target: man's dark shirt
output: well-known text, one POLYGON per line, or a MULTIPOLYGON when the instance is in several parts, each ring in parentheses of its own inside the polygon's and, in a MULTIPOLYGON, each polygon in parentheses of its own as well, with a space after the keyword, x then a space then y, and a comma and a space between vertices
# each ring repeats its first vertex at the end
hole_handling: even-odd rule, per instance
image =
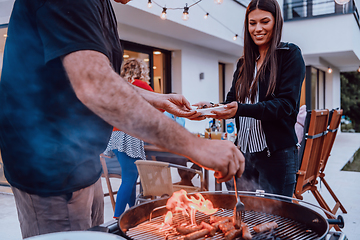
POLYGON ((109 0, 16 0, 8 27, 8 35, 5 48, 3 66, 0 85, 0 144, 6 178, 11 185, 29 193, 46 196, 63 194, 75 191, 88 186, 97 181, 101 174, 101 166, 99 160, 99 155, 105 148, 111 133, 112 127, 96 115, 80 102, 71 86, 60 58, 72 52, 82 50, 93 50, 105 54, 110 60, 115 71, 119 73, 122 59, 122 52, 117 31, 115 16, 109 0))

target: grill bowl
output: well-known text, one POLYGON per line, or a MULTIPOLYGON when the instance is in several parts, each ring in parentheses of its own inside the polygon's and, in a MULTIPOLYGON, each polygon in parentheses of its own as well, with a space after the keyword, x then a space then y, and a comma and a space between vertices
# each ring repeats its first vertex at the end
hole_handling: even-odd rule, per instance
MULTIPOLYGON (((281 196, 278 198, 271 198, 264 196, 258 196, 254 193, 243 192, 239 192, 241 199, 245 206, 245 222, 252 226, 262 223, 275 220, 280 223, 275 235, 282 239, 324 239, 329 229, 328 221, 321 215, 312 209, 302 205, 283 200, 281 196), (297 234, 302 237, 296 237, 297 234)), ((128 239, 145 239, 141 231, 143 231, 147 239, 164 239, 164 236, 158 238, 158 234, 149 235, 149 230, 146 228, 139 230, 139 225, 147 224, 151 213, 152 217, 152 221, 159 221, 167 211, 165 207, 168 198, 153 200, 133 207, 127 210, 120 218, 118 223, 122 236, 128 239), (130 232, 136 227, 136 237, 130 232)), ((214 207, 224 209, 224 212, 218 211, 219 214, 232 215, 232 210, 236 203, 236 199, 233 193, 213 192, 201 192, 204 198, 209 200, 213 203, 214 207)), ((253 235, 253 239, 267 239, 257 234, 253 235)), ((213 239, 222 239, 219 236, 213 239)))

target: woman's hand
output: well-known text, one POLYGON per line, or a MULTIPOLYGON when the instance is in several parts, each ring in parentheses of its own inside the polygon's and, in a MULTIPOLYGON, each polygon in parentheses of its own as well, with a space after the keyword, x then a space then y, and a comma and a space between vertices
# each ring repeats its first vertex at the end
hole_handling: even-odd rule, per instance
POLYGON ((237 111, 238 107, 238 103, 235 101, 225 105, 225 110, 215 110, 211 111, 211 112, 216 115, 211 117, 219 119, 228 119, 234 117, 237 111))
MULTIPOLYGON (((199 102, 191 105, 198 108, 203 108, 204 106, 207 107, 211 107, 213 104, 210 102, 204 101, 200 101, 202 102, 199 102)), ((188 119, 193 120, 202 120, 206 119, 206 116, 202 115, 201 113, 197 112, 199 114, 189 117, 188 118, 188 119)))

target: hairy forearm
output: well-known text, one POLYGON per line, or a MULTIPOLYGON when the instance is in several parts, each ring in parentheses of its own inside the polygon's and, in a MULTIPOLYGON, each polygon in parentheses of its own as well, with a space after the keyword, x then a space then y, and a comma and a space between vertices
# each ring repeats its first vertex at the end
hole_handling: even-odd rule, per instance
POLYGON ((76 94, 79 99, 92 111, 110 124, 133 136, 175 152, 179 152, 190 157, 191 151, 189 146, 196 144, 193 140, 195 137, 175 122, 170 119, 151 106, 149 102, 156 107, 156 97, 161 97, 161 94, 149 93, 145 92, 145 98, 139 94, 142 90, 136 90, 112 70, 106 56, 96 52, 90 51, 83 51, 70 54, 63 59, 63 63, 76 94))

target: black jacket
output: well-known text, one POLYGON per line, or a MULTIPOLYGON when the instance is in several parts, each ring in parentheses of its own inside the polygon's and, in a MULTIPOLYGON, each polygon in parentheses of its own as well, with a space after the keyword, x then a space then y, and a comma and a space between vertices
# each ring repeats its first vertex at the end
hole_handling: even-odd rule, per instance
MULTIPOLYGON (((297 145, 297 139, 294 127, 299 109, 300 96, 302 83, 305 76, 305 64, 299 47, 291 43, 281 43, 277 49, 278 61, 278 69, 276 83, 276 87, 274 93, 266 97, 270 74, 269 69, 265 73, 265 79, 261 79, 259 85, 259 102, 255 104, 242 104, 238 102, 238 109, 235 118, 237 128, 239 129, 239 116, 251 117, 260 120, 264 131, 268 148, 271 152, 297 145)), ((238 77, 239 70, 243 61, 240 59, 237 64, 237 68, 233 76, 232 86, 226 97, 226 103, 236 101, 236 89, 235 85, 238 77)))

